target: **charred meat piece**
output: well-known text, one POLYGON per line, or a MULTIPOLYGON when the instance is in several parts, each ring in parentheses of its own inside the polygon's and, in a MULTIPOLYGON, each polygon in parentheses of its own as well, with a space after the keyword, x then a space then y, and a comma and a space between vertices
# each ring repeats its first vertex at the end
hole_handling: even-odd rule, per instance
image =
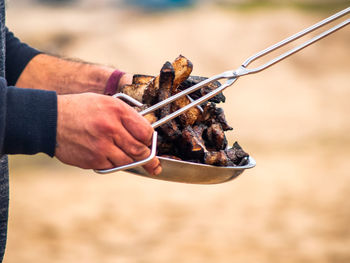
MULTIPOLYGON (((199 118, 201 114, 200 110, 196 107, 193 107, 191 108, 179 116, 179 119, 183 127, 185 127, 189 125, 193 125, 197 120, 199 118)), ((192 102, 185 96, 173 102, 171 110, 173 112, 187 105, 192 102)))
POLYGON ((214 114, 215 114, 215 118, 218 123, 220 123, 224 131, 231 130, 233 130, 233 128, 227 123, 226 118, 224 112, 225 111, 221 108, 216 108, 214 114))
POLYGON ((163 135, 170 140, 176 141, 174 140, 176 140, 180 137, 182 133, 177 124, 176 121, 172 120, 164 124, 157 128, 157 131, 160 131, 162 135, 163 135))
POLYGON ((169 140, 167 139, 162 135, 158 134, 157 139, 157 155, 178 155, 177 150, 177 149, 175 146, 174 141, 169 140))
POLYGON ((175 72, 175 76, 174 83, 172 91, 172 93, 177 93, 177 90, 181 83, 185 81, 190 75, 193 69, 193 65, 191 61, 190 61, 186 58, 184 56, 180 55, 172 64, 174 68, 175 72))
POLYGON ((226 148, 227 144, 227 140, 224 132, 222 128, 221 124, 217 123, 213 123, 210 127, 208 127, 205 133, 204 137, 206 141, 206 145, 208 149, 213 149, 219 151, 219 150, 223 150, 226 148))
POLYGON ((125 85, 121 88, 121 92, 137 100, 142 103, 143 103, 143 95, 144 95, 147 84, 132 84, 128 85, 125 85))
POLYGON ((132 85, 133 84, 147 84, 151 82, 154 78, 154 76, 146 75, 137 74, 133 75, 132 85))
POLYGON ((232 147, 233 148, 228 149, 225 151, 230 160, 236 165, 240 165, 239 166, 247 164, 249 155, 246 153, 238 143, 239 142, 235 142, 232 147))
MULTIPOLYGON (((182 82, 186 80, 190 75, 192 71, 193 67, 192 63, 188 59, 181 55, 172 63, 175 71, 175 76, 173 85, 172 90, 172 96, 181 91, 178 88, 182 82)), ((181 115, 179 117, 181 124, 185 127, 188 125, 193 125, 199 116, 200 115, 200 111, 197 107, 193 107, 181 115)), ((173 112, 187 105, 191 102, 189 98, 185 96, 179 99, 172 103, 172 112, 173 112)))
MULTIPOLYGON (((221 84, 219 81, 215 81, 209 84, 190 94, 191 97, 196 100, 197 99, 207 94, 221 86, 221 84)), ((180 90, 183 90, 193 86, 197 84, 202 81, 206 80, 208 78, 196 76, 190 76, 188 79, 181 83, 179 87, 180 90)), ((221 102, 225 102, 226 99, 222 92, 208 100, 211 102, 219 103, 221 102)))
POLYGON ((142 98, 142 102, 145 104, 152 105, 157 103, 159 101, 157 101, 159 86, 159 76, 158 76, 154 78, 147 84, 146 85, 142 98))
POLYGON ((220 123, 224 131, 231 130, 233 130, 233 128, 227 123, 226 118, 224 112, 222 108, 217 108, 215 103, 209 103, 204 106, 202 115, 201 116, 198 120, 200 121, 198 122, 204 122, 208 125, 210 125, 212 123, 220 123))
POLYGON ((232 166, 232 163, 225 152, 226 151, 221 150, 219 151, 210 151, 205 153, 204 162, 204 163, 209 165, 224 166, 232 166))
POLYGON ((216 104, 214 103, 207 103, 203 108, 203 112, 199 118, 198 118, 197 122, 201 123, 205 123, 206 125, 210 125, 214 122, 215 122, 216 117, 215 119, 216 104))
POLYGON ((193 131, 195 132, 196 136, 198 136, 198 137, 203 139, 203 134, 205 130, 206 128, 207 130, 207 126, 203 125, 205 124, 200 124, 198 125, 192 126, 193 131))
POLYGON ((158 119, 155 115, 154 113, 150 113, 143 116, 150 124, 151 124, 155 123, 158 119))
MULTIPOLYGON (((190 74, 191 74, 193 67, 192 63, 186 58, 185 57, 180 55, 172 64, 173 67, 175 71, 175 77, 173 82, 172 93, 173 94, 181 83, 182 82, 187 79, 190 74)), ((158 74, 158 76, 154 78, 148 83, 143 96, 143 103, 147 104, 152 105, 158 102, 157 100, 159 87, 160 76, 158 74)))
MULTIPOLYGON (((166 99, 171 96, 171 90, 173 86, 173 82, 175 77, 175 72, 173 67, 170 62, 166 62, 162 68, 159 76, 159 80, 158 101, 162 101, 166 99)), ((175 120, 172 120, 160 126, 159 128, 166 136, 172 140, 177 139, 181 134, 181 133, 175 120)), ((159 118, 163 118, 171 113, 171 105, 169 104, 164 106, 160 109, 158 114, 159 118)))
MULTIPOLYGON (((159 86, 158 97, 158 101, 162 101, 170 97, 171 95, 171 90, 173 86, 174 76, 175 78, 175 72, 173 67, 171 63, 170 62, 166 62, 163 66, 159 77, 159 86)), ((171 112, 171 105, 169 104, 164 106, 159 110, 159 114, 160 118, 162 118, 170 114, 171 112)))
POLYGON ((184 159, 194 159, 203 160, 204 154, 207 151, 202 137, 198 135, 198 130, 196 133, 194 130, 191 126, 187 126, 183 129, 182 134, 181 142, 179 145, 181 148, 181 152, 182 156, 180 156, 184 159))
MULTIPOLYGON (((151 124, 157 121, 158 119, 155 114, 156 113, 152 112, 148 114, 143 117, 146 118, 147 121, 151 124)), ((148 107, 145 105, 141 106, 143 107, 137 107, 137 106, 133 108, 135 109, 139 112, 144 110, 148 107)))

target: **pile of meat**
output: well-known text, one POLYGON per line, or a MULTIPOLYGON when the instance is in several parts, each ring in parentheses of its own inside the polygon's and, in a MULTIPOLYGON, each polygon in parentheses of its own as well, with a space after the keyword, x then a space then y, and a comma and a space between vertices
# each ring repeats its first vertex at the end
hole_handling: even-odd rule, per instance
MULTIPOLYGON (((249 155, 235 142, 232 147, 228 147, 225 132, 233 129, 226 121, 223 109, 217 107, 217 103, 225 102, 225 96, 221 93, 199 106, 190 109, 178 117, 162 125, 156 129, 158 133, 157 155, 175 159, 198 163, 220 166, 238 166, 247 164, 249 155)), ((191 62, 183 56, 179 56, 173 63, 167 62, 164 64, 158 76, 136 75, 133 78, 133 84, 124 86, 121 92, 126 94, 143 103, 146 108, 163 100, 206 79, 207 78, 190 76, 193 66, 191 62)), ((152 123, 188 104, 193 100, 208 93, 221 85, 220 82, 216 81, 194 92, 188 96, 185 96, 158 110, 145 116, 148 121, 152 123)))

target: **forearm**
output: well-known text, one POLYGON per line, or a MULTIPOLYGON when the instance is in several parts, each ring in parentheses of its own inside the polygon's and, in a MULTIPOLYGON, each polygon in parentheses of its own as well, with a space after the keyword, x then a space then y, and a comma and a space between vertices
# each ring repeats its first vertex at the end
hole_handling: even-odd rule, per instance
MULTIPOLYGON (((103 94, 106 88, 106 84, 114 69, 106 66, 92 64, 76 61, 67 60, 60 58, 44 54, 39 54, 32 59, 27 65, 20 76, 16 84, 17 87, 37 89, 50 90, 55 91, 59 94, 72 94, 88 92, 103 94)), ((125 74, 120 81, 119 86, 123 85, 130 81, 131 75, 129 74, 125 74)))

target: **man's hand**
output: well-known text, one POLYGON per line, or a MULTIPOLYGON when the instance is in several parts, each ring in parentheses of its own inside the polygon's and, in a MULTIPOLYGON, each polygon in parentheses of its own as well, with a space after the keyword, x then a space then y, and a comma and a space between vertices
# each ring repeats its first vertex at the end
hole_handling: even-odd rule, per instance
MULTIPOLYGON (((57 146, 55 156, 64 163, 88 169, 108 169, 114 167, 120 166, 144 159, 149 156, 151 150, 147 147, 151 144, 153 130, 149 123, 132 108, 122 101, 111 97, 89 93, 73 95, 64 95, 58 96, 57 146)), ((155 158, 143 167, 151 174, 156 175, 161 172, 161 168, 159 159, 155 158)))

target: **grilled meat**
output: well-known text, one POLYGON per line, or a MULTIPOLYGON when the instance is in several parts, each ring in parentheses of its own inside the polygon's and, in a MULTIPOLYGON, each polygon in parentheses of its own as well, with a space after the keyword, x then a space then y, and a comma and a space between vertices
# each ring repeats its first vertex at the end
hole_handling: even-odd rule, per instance
POLYGON ((238 143, 239 142, 235 142, 232 147, 233 148, 228 149, 225 151, 230 160, 235 164, 240 166, 242 165, 246 165, 248 161, 247 158, 248 157, 249 157, 248 153, 246 153, 238 143))
POLYGON ((202 136, 201 137, 197 130, 197 133, 191 126, 187 126, 183 129, 182 134, 181 143, 178 145, 180 146, 182 150, 181 152, 182 156, 185 160, 192 159, 197 159, 202 160, 204 156, 204 153, 207 151, 202 136))
MULTIPOLYGON (((221 86, 221 84, 219 81, 215 81, 209 84, 190 94, 191 97, 195 100, 207 94, 221 86)), ((202 81, 206 80, 208 78, 196 76, 190 76, 188 79, 181 83, 179 87, 180 90, 184 90, 197 84, 202 81)), ((211 102, 219 103, 221 102, 225 102, 226 99, 222 92, 208 100, 211 102)))
POLYGON ((121 92, 137 100, 142 103, 143 101, 143 95, 144 95, 147 84, 132 84, 128 85, 124 85, 121 89, 121 92))
MULTIPOLYGON (((225 102, 224 94, 220 93, 208 101, 202 104, 203 110, 193 107, 178 117, 164 124, 157 128, 158 133, 157 150, 158 155, 174 159, 219 166, 230 166, 245 165, 248 161, 248 154, 235 142, 231 148, 227 148, 227 140, 224 132, 233 129, 227 122, 223 109, 216 107, 216 103, 225 102)), ((198 83, 206 79, 202 77, 190 76, 193 66, 191 62, 183 56, 179 56, 173 63, 167 62, 163 65, 159 75, 155 77, 147 75, 134 75, 132 85, 125 85, 121 91, 146 105, 138 109, 139 111, 166 99, 173 95, 198 83)), ((187 105, 191 102, 191 98, 196 99, 214 90, 220 86, 220 82, 216 81, 203 87, 189 96, 185 96, 165 106, 153 113, 146 115, 145 118, 152 123, 187 105)))
POLYGON ((233 166, 233 164, 223 149, 219 151, 210 151, 205 154, 204 161, 205 164, 220 166, 233 166))
POLYGON ((135 74, 133 77, 132 83, 135 84, 147 84, 151 82, 154 78, 154 76, 147 75, 135 74))
MULTIPOLYGON (((171 89, 172 89, 175 76, 175 72, 173 67, 171 63, 167 62, 163 65, 159 77, 159 82, 158 101, 162 101, 166 99, 171 96, 171 89)), ((172 140, 176 139, 182 134, 175 120, 170 120, 170 121, 160 126, 160 128, 163 132, 165 134, 172 140)), ((160 109, 158 114, 161 119, 171 113, 171 104, 168 104, 160 109)))
MULTIPOLYGON (((181 83, 187 79, 190 75, 192 71, 193 67, 192 63, 187 59, 181 55, 173 62, 173 66, 175 71, 175 76, 174 83, 172 89, 172 96, 180 92, 179 87, 181 83)), ((199 116, 200 112, 198 108, 194 107, 179 116, 181 124, 185 127, 188 125, 193 125, 199 116)), ((172 110, 173 112, 191 103, 190 99, 185 96, 179 99, 172 103, 172 110)))
POLYGON ((218 150, 223 150, 226 148, 227 144, 227 140, 223 130, 221 124, 217 123, 213 123, 210 127, 207 128, 205 134, 204 138, 206 139, 206 145, 209 149, 218 150))

